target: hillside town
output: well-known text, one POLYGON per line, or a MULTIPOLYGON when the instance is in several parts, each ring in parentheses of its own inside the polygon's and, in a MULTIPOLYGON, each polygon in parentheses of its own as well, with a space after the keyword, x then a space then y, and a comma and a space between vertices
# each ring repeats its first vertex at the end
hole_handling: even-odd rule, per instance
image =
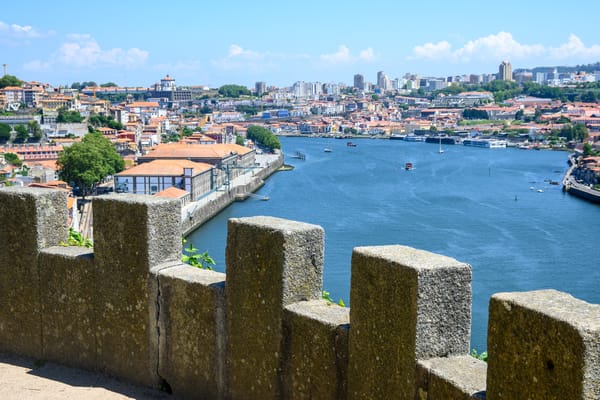
POLYGON ((493 147, 515 146, 521 149, 552 149, 576 151, 583 155, 577 174, 577 181, 593 187, 599 183, 600 157, 595 157, 600 145, 600 106, 597 95, 600 72, 559 72, 556 68, 547 72, 513 72, 509 62, 501 62, 497 74, 429 78, 407 73, 402 79, 391 79, 383 72, 378 72, 376 84, 368 82, 358 73, 353 78, 353 85, 313 82, 297 82, 286 88, 270 87, 264 82, 257 82, 253 90, 237 85, 225 85, 217 90, 204 86, 178 87, 174 77, 167 75, 150 87, 120 87, 113 83, 99 85, 94 82, 75 83, 69 87, 55 87, 47 83, 21 81, 5 73, 3 80, 17 84, 0 86, 0 122, 1 164, 0 176, 2 185, 29 185, 59 187, 76 195, 86 195, 70 182, 60 182, 57 161, 63 149, 80 141, 89 132, 98 132, 110 142, 125 162, 125 169, 93 187, 91 194, 114 192, 177 197, 186 205, 224 187, 236 177, 259 166, 256 156, 270 149, 263 149, 247 137, 248 127, 260 125, 276 135, 299 135, 344 138, 374 138, 493 147))

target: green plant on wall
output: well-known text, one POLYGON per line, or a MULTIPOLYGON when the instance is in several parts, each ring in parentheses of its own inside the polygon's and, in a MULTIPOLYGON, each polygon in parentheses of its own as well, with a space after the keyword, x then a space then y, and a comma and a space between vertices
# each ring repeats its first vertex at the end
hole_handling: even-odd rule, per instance
MULTIPOLYGON (((329 304, 333 304, 335 303, 331 297, 330 294, 330 292, 323 290, 322 293, 322 299, 326 300, 329 304)), ((344 303, 343 299, 340 298, 337 304, 342 307, 345 307, 345 303, 344 303)))
POLYGON ((77 246, 89 248, 93 248, 93 243, 91 239, 85 237, 79 232, 78 232, 72 228, 69 228, 68 237, 66 242, 60 242, 60 246, 77 246))
POLYGON ((471 356, 475 358, 483 361, 486 362, 488 361, 488 353, 485 351, 481 353, 478 353, 476 349, 472 349, 471 352, 471 356))
MULTIPOLYGON (((182 262, 198 268, 212 270, 214 265, 216 265, 216 263, 212 257, 207 252, 201 253, 193 245, 190 241, 189 246, 184 247, 183 250, 185 254, 182 255, 182 262)), ((182 238, 182 242, 185 244, 186 240, 182 238)))

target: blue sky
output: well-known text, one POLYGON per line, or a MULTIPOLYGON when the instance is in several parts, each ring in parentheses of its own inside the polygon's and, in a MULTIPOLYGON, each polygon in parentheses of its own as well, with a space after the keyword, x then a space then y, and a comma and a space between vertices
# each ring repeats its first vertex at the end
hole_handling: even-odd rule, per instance
POLYGON ((405 2, 396 0, 346 1, 309 0, 251 1, 226 0, 216 1, 172 1, 106 0, 102 2, 19 0, 5 4, 0 19, 0 64, 7 64, 7 72, 24 80, 36 80, 58 86, 84 81, 114 82, 122 86, 149 86, 168 74, 175 78, 178 85, 206 85, 213 87, 231 83, 253 86, 256 81, 265 81, 268 85, 289 86, 298 81, 341 82, 352 84, 353 74, 362 73, 367 81, 376 82, 376 71, 385 71, 390 78, 402 77, 407 72, 428 76, 445 76, 469 73, 496 73, 501 60, 509 60, 515 69, 539 66, 574 65, 600 61, 600 2, 592 0, 569 2, 510 0, 484 2, 460 0, 449 1, 405 2))

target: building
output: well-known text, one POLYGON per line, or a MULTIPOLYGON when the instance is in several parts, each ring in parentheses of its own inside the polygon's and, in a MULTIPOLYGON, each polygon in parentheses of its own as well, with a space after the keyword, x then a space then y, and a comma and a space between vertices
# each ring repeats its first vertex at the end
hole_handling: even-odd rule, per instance
POLYGON ((160 98, 164 98, 171 102, 184 102, 192 100, 192 94, 190 90, 178 88, 175 83, 175 79, 171 77, 167 74, 160 82, 155 84, 151 92, 152 97, 160 98))
POLYGON ((200 163, 182 159, 175 160, 169 159, 162 159, 144 163, 121 172, 115 175, 114 179, 115 193, 128 193, 152 195, 173 187, 190 193, 191 199, 195 200, 212 190, 216 183, 216 175, 222 172, 216 171, 212 165, 205 163, 200 163))
POLYGON ((354 83, 353 87, 356 89, 360 90, 364 90, 365 89, 365 85, 364 76, 360 74, 355 74, 354 77, 354 83))
POLYGON ((260 81, 262 82, 256 82, 255 85, 255 90, 258 96, 262 96, 265 92, 266 94, 266 82, 264 82, 260 81))
POLYGON ((501 61, 503 62, 499 65, 499 69, 498 78, 500 80, 509 81, 513 81, 512 70, 512 66, 510 62, 506 61, 501 61))

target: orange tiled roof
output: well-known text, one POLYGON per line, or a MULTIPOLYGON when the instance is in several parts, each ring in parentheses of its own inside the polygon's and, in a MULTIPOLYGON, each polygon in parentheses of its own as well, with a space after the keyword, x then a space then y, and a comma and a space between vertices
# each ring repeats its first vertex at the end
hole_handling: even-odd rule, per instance
POLYGON ((183 174, 184 168, 193 168, 193 172, 196 174, 210 169, 214 166, 206 163, 202 163, 179 159, 162 159, 140 164, 125 171, 115 174, 118 176, 130 176, 134 175, 139 176, 179 176, 183 174))
POLYGON ((242 155, 246 154, 252 150, 246 147, 234 144, 213 144, 207 145, 183 143, 167 143, 159 145, 151 152, 146 157, 163 158, 163 159, 170 158, 176 159, 179 158, 222 158, 233 152, 242 155))
POLYGON ((155 194, 155 196, 165 197, 170 198, 174 198, 178 199, 184 197, 190 193, 186 191, 172 186, 162 191, 155 194))

